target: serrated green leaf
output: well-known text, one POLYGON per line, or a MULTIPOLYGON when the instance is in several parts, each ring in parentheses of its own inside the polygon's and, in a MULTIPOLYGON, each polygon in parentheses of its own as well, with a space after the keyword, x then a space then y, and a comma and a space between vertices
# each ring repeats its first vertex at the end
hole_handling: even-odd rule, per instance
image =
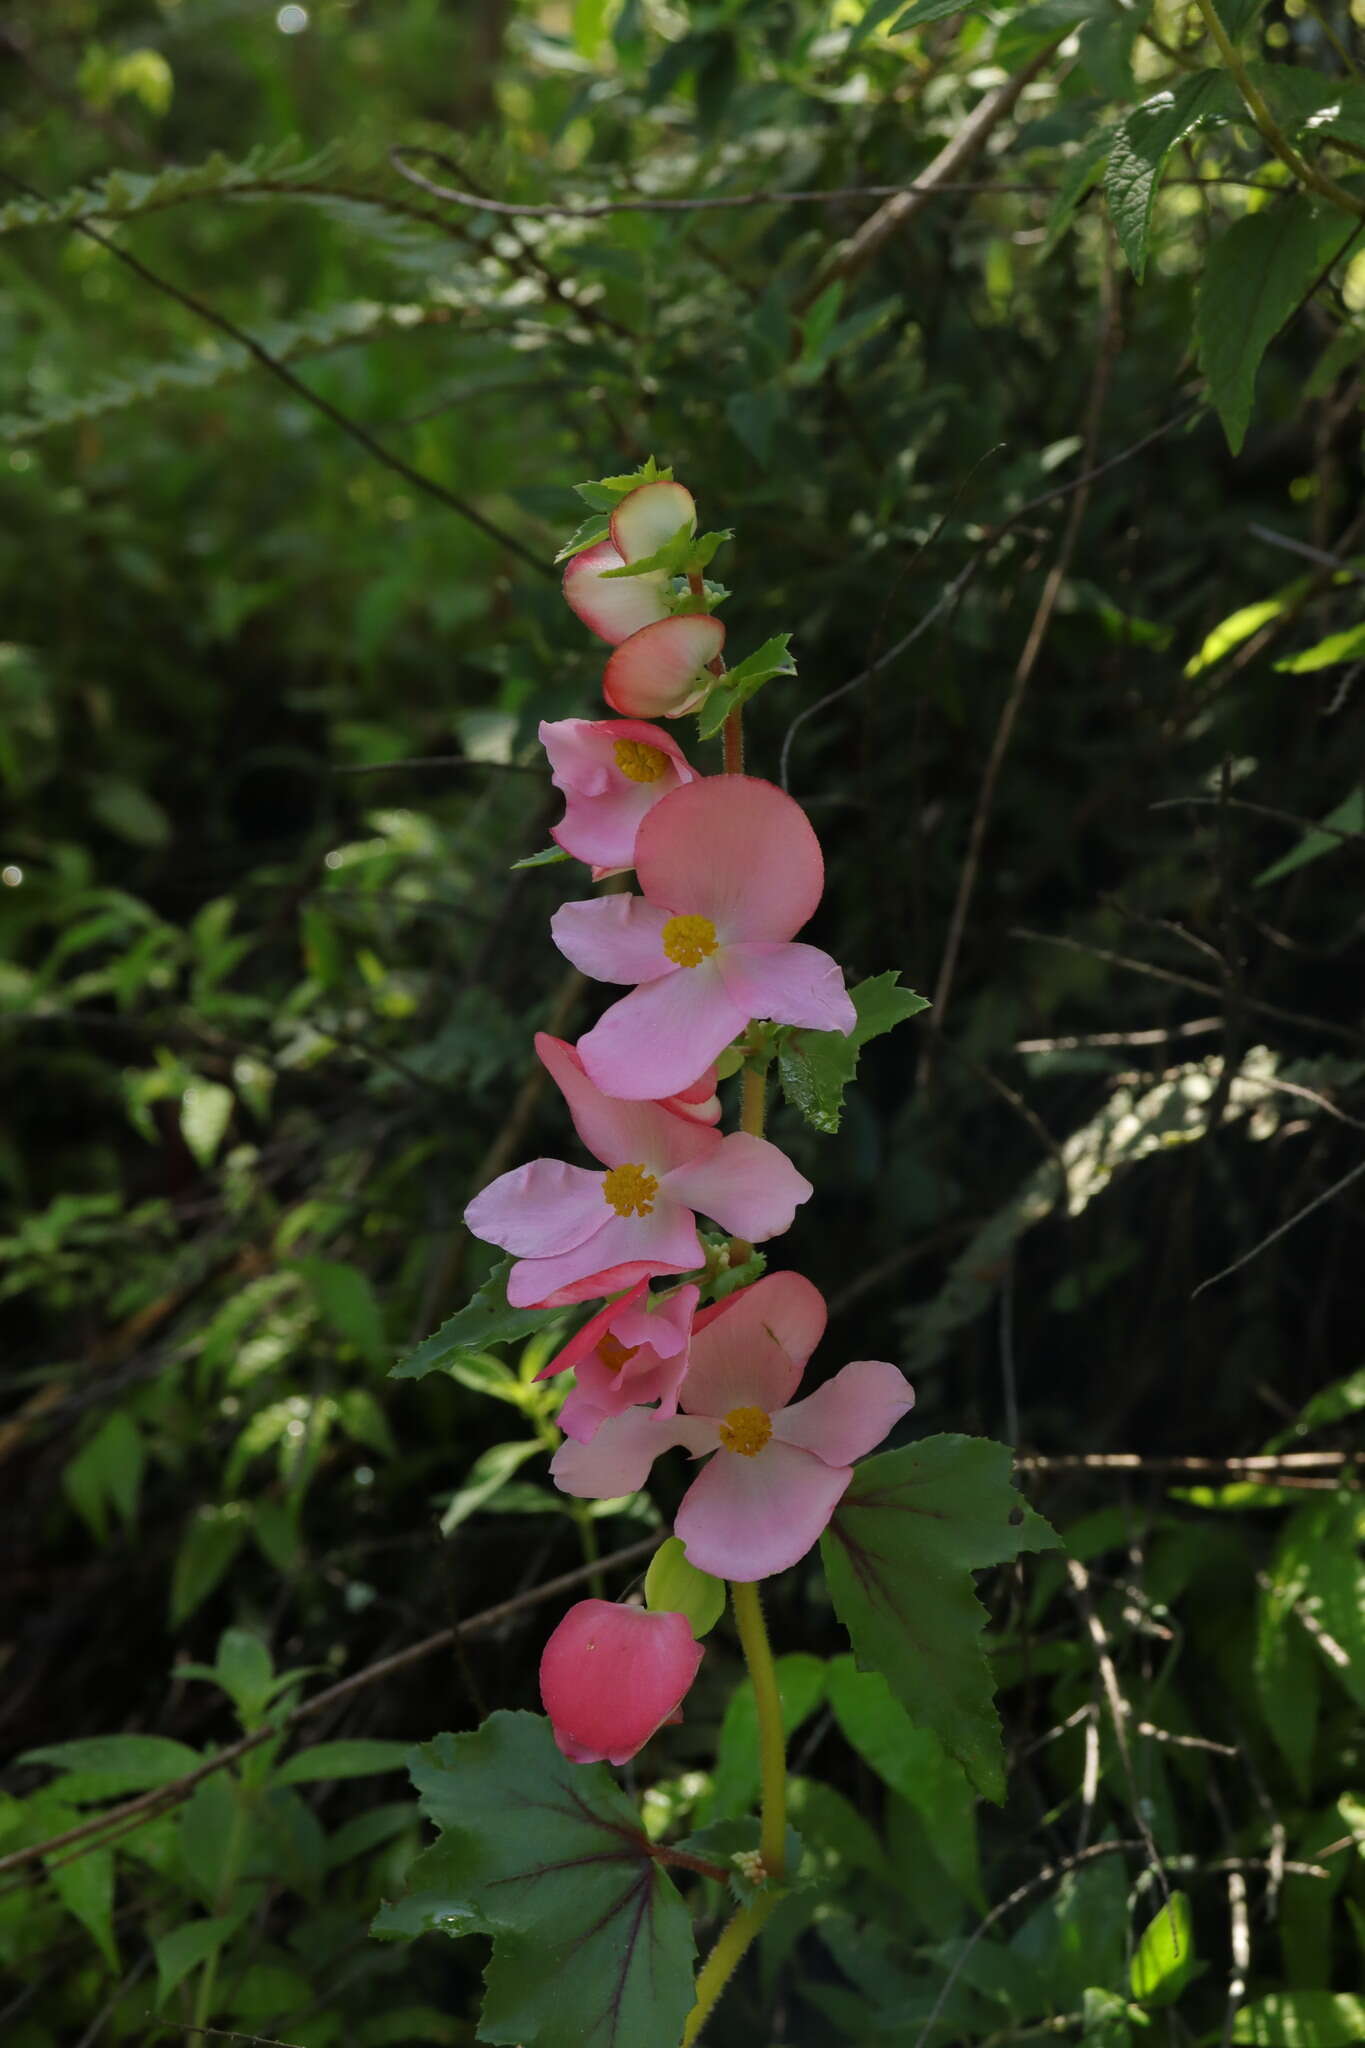
POLYGON ((1355 660, 1365 656, 1365 623, 1330 635, 1313 646, 1294 655, 1277 661, 1274 666, 1278 672, 1297 673, 1314 672, 1323 668, 1355 660))
POLYGON ((1196 653, 1184 667, 1185 678, 1192 678, 1219 662, 1231 651, 1281 614, 1303 588, 1301 580, 1270 598, 1241 607, 1230 614, 1208 633, 1196 653))
POLYGON ((1298 309, 1318 280, 1360 231, 1360 223, 1338 209, 1297 194, 1237 221, 1212 244, 1205 262, 1196 319, 1199 358, 1232 453, 1240 451, 1251 416, 1256 375, 1267 346, 1298 309))
POLYGON ((862 983, 850 993, 859 1021, 847 1038, 836 1032, 794 1030, 784 1034, 779 1046, 779 1076, 785 1097, 815 1129, 830 1135, 839 1129, 845 1088, 855 1078, 861 1047, 929 1006, 926 999, 900 986, 898 971, 891 970, 862 983))
POLYGON ((609 521, 598 514, 582 522, 570 538, 556 553, 554 561, 557 566, 609 537, 609 521))
MULTIPOLYGON (((1328 854, 1342 849, 1344 842, 1331 831, 1313 829, 1306 833, 1295 848, 1254 877, 1253 887, 1265 886, 1328 854)), ((1365 791, 1356 788, 1320 822, 1339 831, 1365 832, 1365 791)))
POLYGON ((478 1457, 442 1515, 440 1526, 442 1536, 448 1536, 499 1491, 526 1460, 546 1448, 537 1437, 493 1445, 478 1457))
POLYGON ((198 1752, 178 1741, 157 1735, 119 1734, 78 1739, 27 1751, 16 1760, 22 1764, 48 1764, 65 1774, 55 1788, 64 1800, 78 1801, 114 1798, 164 1785, 196 1769, 202 1760, 198 1752))
POLYGON ((975 1815, 975 1796, 962 1766, 949 1755, 935 1734, 912 1723, 880 1672, 860 1670, 851 1655, 831 1659, 827 1675, 827 1695, 838 1725, 851 1746, 892 1790, 908 1801, 922 1817, 938 1858, 967 1898, 984 1910, 975 1815))
POLYGON ((1356 2048, 1365 2038, 1365 1998, 1343 1993, 1309 1989, 1270 1994, 1240 2009, 1235 2015, 1231 2039, 1242 2048, 1356 2048))
POLYGON ((714 737, 721 729, 730 713, 745 703, 774 675, 795 675, 797 666, 789 651, 790 633, 783 633, 772 637, 753 653, 729 670, 709 694, 699 714, 699 736, 703 739, 714 737))
POLYGON ((370 1363, 381 1363, 392 1354, 385 1334, 383 1314, 373 1284, 362 1270, 349 1262, 313 1257, 296 1261, 325 1321, 344 1340, 352 1344, 370 1363))
POLYGON ((567 861, 571 857, 566 851, 556 845, 543 850, 537 854, 520 859, 511 864, 512 871, 516 871, 543 867, 567 861))
POLYGON ((249 1523, 239 1504, 234 1503, 225 1507, 205 1506, 192 1518, 177 1554, 172 1576, 170 1611, 172 1627, 177 1627, 193 1613, 224 1576, 249 1532, 249 1523))
POLYGON ((186 1976, 219 1950, 232 1933, 236 1924, 231 1916, 213 1916, 189 1921, 153 1941, 157 1970, 156 2006, 159 2010, 186 1976))
POLYGON ((1119 242, 1133 272, 1140 281, 1144 274, 1151 217, 1158 180, 1170 150, 1194 129, 1210 121, 1246 117, 1223 71, 1212 69, 1187 74, 1173 86, 1154 95, 1124 118, 1113 136, 1105 176, 1105 192, 1119 242))
POLYGON ((1160 2005, 1175 2001, 1188 1981, 1194 1965, 1192 1913, 1188 1895, 1175 1891, 1146 1927, 1130 1965, 1131 1995, 1143 2004, 1160 2005))
POLYGON ((318 1743, 296 1752, 274 1771, 272 1781, 277 1786, 355 1778, 379 1774, 405 1768, 410 1752, 410 1745, 401 1742, 364 1738, 353 1738, 318 1743))
POLYGON ((881 1672, 915 1724, 931 1729, 984 1795, 999 1803, 1004 1795, 1003 1756, 990 1676, 980 1640, 986 1616, 975 1591, 972 1572, 1054 1544, 1057 1539, 1046 1523, 1012 1486, 1010 1449, 986 1439, 942 1434, 903 1450, 878 1454, 859 1465, 821 1543, 834 1609, 847 1629, 859 1667, 881 1672))
POLYGON ((632 473, 590 480, 572 487, 576 494, 596 512, 611 512, 619 501, 645 483, 672 480, 673 472, 671 468, 660 468, 651 454, 640 469, 632 473))
POLYGON ((576 1766, 563 1759, 543 1718, 500 1710, 472 1734, 441 1736, 414 1753, 410 1766, 424 1812, 443 1835, 411 1868, 414 1898, 382 1911, 375 1932, 406 1935, 431 1927, 457 1934, 478 1929, 494 1938, 479 2037, 491 2043, 556 2048, 675 2048, 693 1999, 693 1941, 689 1913, 652 1851, 634 1806, 602 1766, 576 1766))
POLYGON ((511 1341, 543 1328, 563 1311, 547 1309, 514 1309, 506 1301, 506 1282, 514 1260, 502 1260, 468 1304, 389 1371, 392 1378, 417 1379, 432 1371, 448 1370, 461 1353, 483 1351, 488 1345, 511 1341))
POLYGON ((114 1881, 114 1861, 112 1849, 85 1845, 77 1856, 66 1858, 59 1855, 44 1860, 54 1890, 64 1906, 88 1931, 110 1969, 118 1971, 119 1960, 113 1925, 114 1881))

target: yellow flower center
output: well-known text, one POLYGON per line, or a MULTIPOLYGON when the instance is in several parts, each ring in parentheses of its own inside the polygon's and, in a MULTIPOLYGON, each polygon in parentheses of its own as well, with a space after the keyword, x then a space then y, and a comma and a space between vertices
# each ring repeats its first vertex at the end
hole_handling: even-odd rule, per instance
POLYGON ((635 740, 617 740, 613 749, 616 764, 621 773, 633 782, 646 784, 656 782, 664 776, 669 765, 669 757, 664 751, 648 743, 635 740))
POLYGON ((767 1412, 755 1406, 742 1406, 731 1410, 719 1425, 719 1433, 722 1447, 729 1451, 751 1458, 757 1455, 768 1443, 772 1434, 772 1422, 767 1412))
POLYGON ((620 1217, 627 1217, 634 1213, 644 1216, 652 1213, 659 1186, 659 1181, 640 1164, 624 1164, 606 1172, 603 1183, 603 1192, 606 1202, 620 1217))
POLYGON ((615 1336, 608 1332, 601 1339, 597 1348, 599 1358, 606 1368, 613 1374, 619 1373, 626 1363, 636 1355, 639 1346, 625 1347, 615 1336))
POLYGON ((667 958, 679 966, 690 968, 698 966, 717 949, 718 942, 715 927, 711 920, 701 915, 685 914, 671 917, 662 928, 661 943, 667 958))

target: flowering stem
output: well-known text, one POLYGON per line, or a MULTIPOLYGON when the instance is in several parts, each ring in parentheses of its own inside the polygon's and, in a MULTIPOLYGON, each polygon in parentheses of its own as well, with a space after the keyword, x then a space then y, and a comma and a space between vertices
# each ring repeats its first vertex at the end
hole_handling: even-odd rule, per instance
POLYGON ((743 772, 744 756, 741 709, 737 706, 726 718, 723 726, 724 772, 728 774, 738 774, 743 772))
POLYGON ((696 1980, 696 2001, 684 2028, 681 2048, 689 2048, 695 2042, 730 1976, 745 1952, 779 1902, 778 1894, 768 1893, 760 1896, 735 1914, 721 1933, 696 1980))
POLYGON ((758 1587, 755 1583, 731 1582, 731 1596, 736 1623, 753 1685, 757 1712, 762 1806, 760 1852, 768 1877, 779 1884, 785 1879, 786 1789, 785 1739, 782 1724, 780 1695, 758 1587))

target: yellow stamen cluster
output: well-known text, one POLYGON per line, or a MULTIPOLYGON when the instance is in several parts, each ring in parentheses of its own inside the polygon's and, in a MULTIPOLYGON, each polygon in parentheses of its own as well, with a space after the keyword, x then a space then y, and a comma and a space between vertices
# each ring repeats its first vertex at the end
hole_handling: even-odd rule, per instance
POLYGON ((645 784, 656 782, 664 776, 669 765, 669 757, 663 750, 648 743, 636 740, 623 739, 615 742, 613 750, 616 765, 622 774, 633 782, 645 784))
POLYGON ((772 1436, 772 1422, 767 1412, 755 1406, 743 1406, 730 1410, 719 1426, 719 1434, 722 1447, 729 1451, 752 1458, 764 1448, 772 1436))
POLYGON ((660 1182, 641 1164, 624 1164, 607 1171, 603 1183, 603 1195, 608 1205, 622 1218, 636 1214, 643 1216, 652 1213, 660 1182))
POLYGON ((639 1346, 626 1347, 608 1331, 601 1339, 597 1347, 598 1356, 605 1367, 614 1374, 618 1373, 637 1353, 639 1346))
POLYGON ((714 924, 706 917, 694 914, 672 916, 665 924, 661 933, 661 944, 666 956, 676 965, 689 968, 698 966, 717 949, 718 941, 714 924))

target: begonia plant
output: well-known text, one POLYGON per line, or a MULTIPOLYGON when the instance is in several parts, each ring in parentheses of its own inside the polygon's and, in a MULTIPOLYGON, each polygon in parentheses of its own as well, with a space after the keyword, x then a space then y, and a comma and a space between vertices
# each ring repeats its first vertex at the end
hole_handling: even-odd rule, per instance
POLYGON ((657 1521, 669 1524, 640 1586, 576 1601, 548 1636, 539 1677, 545 1720, 499 1709, 475 1735, 439 1738, 414 1761, 413 1775, 443 1838, 416 1866, 414 1899, 389 1910, 388 1931, 484 1932, 495 1943, 481 2038, 541 2048, 673 2048, 696 2041, 734 1970, 777 1907, 811 1882, 788 1820, 783 1702, 759 1588, 822 1546, 826 1594, 863 1670, 885 1674, 888 1711, 919 1727, 985 1796, 999 1798, 1003 1775, 971 1571, 1045 1545, 1050 1532, 1010 1487, 1008 1452, 970 1437, 934 1436, 877 1452, 913 1412, 915 1391, 891 1359, 857 1359, 827 1376, 806 1375, 830 1315, 818 1286, 788 1263, 763 1270, 814 1187, 764 1128, 774 1068, 788 1107, 821 1133, 834 1130, 862 1045, 925 1006, 886 970, 850 989, 838 960, 800 935, 821 912, 825 862, 806 811, 771 780, 744 771, 743 708, 766 682, 795 672, 783 634, 726 670, 721 588, 704 573, 727 533, 699 533, 693 494, 653 464, 581 487, 597 517, 570 543, 563 594, 576 617, 609 647, 601 687, 612 716, 545 720, 538 733, 566 809, 552 837, 604 890, 566 899, 549 920, 554 944, 589 981, 625 987, 576 1040, 537 1033, 534 1048, 592 1165, 541 1155, 510 1167, 473 1196, 464 1213, 472 1235, 512 1257, 401 1372, 460 1368, 465 1349, 546 1328, 533 1394, 558 1415, 551 1477, 573 1511, 645 1493, 663 1452, 691 1460, 682 1487, 666 1459, 657 1521), (760 1814, 747 1827, 661 1842, 605 1773, 666 1745, 697 1679, 727 1588, 756 1722, 760 1814), (698 746, 719 734, 720 760, 704 761, 653 720, 699 711, 698 746), (695 1978, 693 1920, 712 1917, 719 1887, 733 1908, 695 1978), (598 1871, 599 1894, 557 1881, 572 1870, 598 1871), (721 1128, 733 1082, 738 1127, 721 1128))

